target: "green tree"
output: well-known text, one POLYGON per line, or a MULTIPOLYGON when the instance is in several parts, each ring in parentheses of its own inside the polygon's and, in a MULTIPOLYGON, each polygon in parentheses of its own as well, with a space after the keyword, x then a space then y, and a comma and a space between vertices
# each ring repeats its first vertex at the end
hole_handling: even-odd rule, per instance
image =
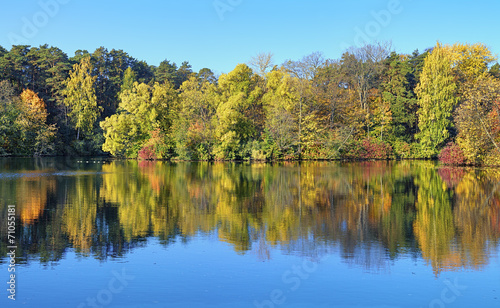
POLYGON ((177 65, 174 63, 170 63, 170 61, 169 60, 165 60, 160 63, 160 64, 155 70, 154 74, 155 76, 155 81, 159 83, 169 82, 173 84, 175 84, 178 78, 177 69, 177 65))
POLYGON ((210 69, 206 68, 202 68, 197 74, 197 79, 198 77, 201 81, 205 81, 210 83, 215 84, 217 83, 217 79, 214 73, 210 69))
POLYGON ((439 43, 426 58, 422 73, 420 77, 420 82, 416 89, 419 107, 418 114, 418 126, 420 131, 416 136, 420 143, 421 156, 426 158, 435 157, 438 153, 440 149, 450 137, 450 131, 452 127, 452 113, 458 101, 457 96, 457 86, 455 82, 455 75, 452 67, 453 57, 451 50, 448 46, 444 46, 439 43))
POLYGON ((500 79, 500 65, 497 61, 493 66, 492 65, 489 71, 490 75, 498 79, 500 79))
POLYGON ((382 81, 379 87, 383 104, 389 107, 391 115, 390 127, 386 127, 386 140, 395 146, 397 154, 405 156, 406 154, 399 151, 402 146, 413 142, 413 137, 417 129, 417 119, 416 115, 417 105, 417 100, 412 88, 411 82, 415 78, 411 62, 412 58, 408 56, 399 54, 392 52, 390 56, 384 61, 384 68, 382 74, 382 81))
POLYGON ((103 111, 101 119, 115 113, 118 105, 118 95, 123 81, 123 77, 127 68, 133 66, 137 61, 122 50, 117 50, 113 49, 109 52, 105 47, 97 48, 92 55, 91 60, 94 68, 92 76, 96 77, 95 85, 97 102, 99 106, 103 107, 103 111))
POLYGON ((192 66, 186 61, 185 61, 181 63, 181 65, 177 71, 177 78, 175 81, 174 87, 176 88, 180 88, 180 86, 192 76, 195 75, 192 70, 192 66))
POLYGON ((21 92, 23 88, 29 88, 29 79, 31 70, 29 64, 27 56, 29 52, 29 45, 13 45, 9 52, 4 55, 0 62, 1 71, 3 71, 2 79, 9 80, 12 85, 18 94, 21 92))
POLYGON ((15 90, 9 81, 5 80, 0 81, 0 155, 11 154, 15 154, 21 148, 21 128, 17 120, 21 112, 18 107, 19 105, 19 99, 15 94, 15 90))

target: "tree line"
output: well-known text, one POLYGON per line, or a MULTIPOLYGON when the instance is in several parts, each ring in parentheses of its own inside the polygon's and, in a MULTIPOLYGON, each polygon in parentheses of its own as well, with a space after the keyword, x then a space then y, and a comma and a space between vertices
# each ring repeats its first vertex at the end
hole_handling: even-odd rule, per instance
POLYGON ((123 51, 101 47, 92 53, 79 49, 72 58, 58 48, 45 45, 38 47, 22 45, 12 46, 10 52, 0 46, 0 155, 110 155, 130 158, 184 160, 265 160, 439 158, 448 164, 485 164, 496 165, 500 163, 500 67, 491 51, 483 43, 444 45, 439 43, 423 52, 415 51, 410 55, 393 52, 389 43, 376 43, 347 49, 339 59, 327 59, 319 51, 297 60, 288 60, 279 65, 275 64, 271 53, 259 53, 246 64, 239 64, 231 72, 217 76, 207 67, 195 73, 187 61, 178 66, 166 59, 156 67, 135 59, 123 51))

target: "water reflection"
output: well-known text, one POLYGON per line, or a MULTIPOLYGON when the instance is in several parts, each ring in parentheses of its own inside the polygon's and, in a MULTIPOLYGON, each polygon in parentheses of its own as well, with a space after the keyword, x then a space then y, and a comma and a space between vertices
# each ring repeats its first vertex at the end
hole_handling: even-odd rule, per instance
MULTIPOLYGON (((259 260, 269 260, 276 248, 289 253, 315 258, 331 249, 336 249, 347 263, 373 271, 384 270, 390 261, 403 255, 424 259, 438 276, 441 271, 466 268, 481 269, 497 249, 500 232, 500 171, 492 169, 441 168, 432 162, 298 163, 263 164, 201 163, 179 163, 120 161, 97 161, 83 162, 55 159, 36 160, 4 159, 0 162, 0 190, 1 236, 5 239, 7 204, 17 205, 19 263, 39 260, 43 263, 61 260, 66 250, 72 248, 82 256, 103 260, 120 257, 135 247, 145 245, 145 239, 154 235, 165 245, 178 241, 188 241, 194 237, 205 236, 229 243, 238 254, 254 253, 259 260)), ((1 242, 0 253, 5 256, 6 244, 1 242)))

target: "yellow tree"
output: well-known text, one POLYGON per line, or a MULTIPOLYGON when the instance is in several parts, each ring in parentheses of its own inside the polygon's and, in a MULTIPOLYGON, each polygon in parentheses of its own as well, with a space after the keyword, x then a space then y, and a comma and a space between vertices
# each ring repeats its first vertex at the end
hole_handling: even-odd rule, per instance
POLYGON ((243 158, 242 148, 255 136, 258 129, 262 124, 262 108, 260 100, 262 94, 262 90, 258 85, 258 78, 246 64, 239 64, 231 73, 220 75, 218 88, 220 101, 217 107, 215 134, 219 142, 215 146, 214 150, 216 158, 221 159, 232 159, 243 158))
POLYGON ((179 101, 179 112, 173 124, 172 132, 174 136, 176 144, 176 152, 180 159, 198 159, 207 160, 210 158, 214 141, 214 126, 213 119, 215 115, 217 104, 216 86, 209 82, 196 77, 192 77, 183 83, 180 88, 179 101))
MULTIPOLYGON (((137 155, 138 150, 148 142, 150 138, 154 139, 159 144, 152 144, 155 146, 164 146, 164 135, 169 132, 172 120, 172 113, 176 108, 177 94, 170 83, 161 84, 155 83, 153 87, 143 83, 135 82, 131 90, 126 90, 120 94, 120 103, 117 113, 100 122, 100 126, 104 131, 105 142, 102 146, 103 150, 117 156, 133 157, 137 155), (159 138, 153 138, 155 130, 159 132, 159 138)), ((155 149, 160 152, 164 149, 155 149)), ((164 153, 156 153, 163 155, 164 153)))
POLYGON ((295 152, 300 141, 299 130, 299 114, 295 112, 299 105, 300 95, 297 90, 293 80, 291 76, 283 71, 275 70, 267 74, 267 91, 263 98, 263 102, 266 115, 265 125, 266 133, 270 140, 268 141, 272 153, 268 153, 269 156, 273 156, 279 157, 290 152, 290 154, 295 152))
POLYGON ((477 164, 482 163, 489 158, 491 164, 500 157, 500 148, 496 139, 499 137, 493 128, 499 124, 499 117, 489 116, 492 110, 498 108, 497 102, 500 98, 500 81, 492 76, 481 76, 475 80, 467 82, 462 88, 463 90, 462 102, 460 106, 457 110, 455 120, 458 131, 457 142, 469 162, 477 164))
POLYGON ((66 87, 63 93, 66 97, 64 100, 64 104, 71 109, 68 114, 72 120, 74 126, 77 131, 77 141, 80 137, 80 131, 89 135, 93 130, 94 124, 103 108, 98 106, 94 86, 97 77, 92 75, 93 66, 90 62, 90 56, 81 59, 79 64, 74 65, 69 77, 65 82, 66 87))
POLYGON ((469 44, 457 43, 450 47, 453 66, 460 80, 460 84, 473 80, 488 73, 488 65, 497 59, 492 54, 488 47, 483 44, 469 44))
POLYGON ((458 80, 459 87, 458 91, 460 95, 460 104, 456 111, 455 118, 455 122, 458 131, 457 142, 470 163, 484 163, 488 156, 491 164, 500 156, 500 149, 497 144, 494 127, 499 124, 499 117, 490 116, 493 110, 500 115, 496 101, 498 101, 500 93, 500 82, 494 77, 489 75, 488 67, 495 59, 490 50, 483 44, 464 44, 456 43, 451 47, 452 65, 458 80))

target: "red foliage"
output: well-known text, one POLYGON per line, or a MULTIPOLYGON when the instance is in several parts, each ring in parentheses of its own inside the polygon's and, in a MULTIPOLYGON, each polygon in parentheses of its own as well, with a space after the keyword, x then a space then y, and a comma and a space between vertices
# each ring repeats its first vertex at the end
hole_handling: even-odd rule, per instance
POLYGON ((463 152, 458 145, 452 142, 450 142, 442 149, 438 156, 439 160, 444 164, 449 165, 462 165, 466 164, 467 161, 463 153, 463 152))
POLYGON ((465 174, 466 172, 463 168, 451 167, 442 167, 438 169, 438 173, 439 175, 443 180, 446 184, 448 188, 452 188, 457 186, 465 174))
POLYGON ((375 139, 367 138, 363 140, 353 143, 345 154, 343 158, 352 159, 389 159, 393 151, 391 146, 381 141, 375 139))
POLYGON ((146 160, 153 160, 157 159, 157 158, 154 145, 145 145, 140 151, 139 149, 138 155, 139 159, 146 160))

